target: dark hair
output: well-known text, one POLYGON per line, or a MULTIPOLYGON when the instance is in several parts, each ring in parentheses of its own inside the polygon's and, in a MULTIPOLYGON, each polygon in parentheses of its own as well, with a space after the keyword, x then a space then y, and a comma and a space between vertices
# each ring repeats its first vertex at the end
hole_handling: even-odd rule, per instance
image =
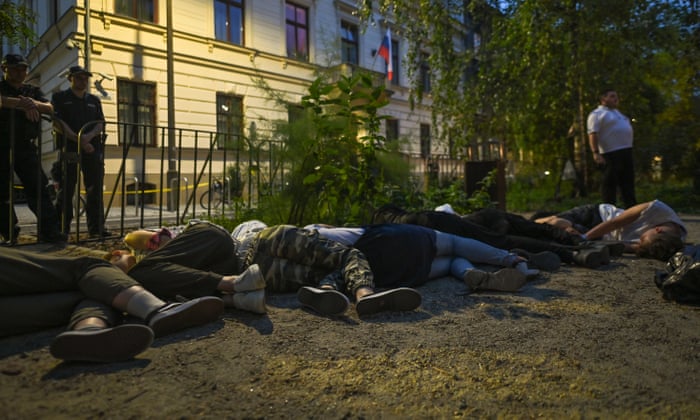
POLYGON ((641 258, 651 258, 666 262, 677 252, 682 249, 684 244, 678 236, 667 232, 659 232, 653 240, 644 244, 640 244, 636 251, 636 255, 641 258))
POLYGON ((609 93, 612 92, 616 92, 616 89, 612 87, 605 87, 599 91, 599 98, 601 99, 609 93))

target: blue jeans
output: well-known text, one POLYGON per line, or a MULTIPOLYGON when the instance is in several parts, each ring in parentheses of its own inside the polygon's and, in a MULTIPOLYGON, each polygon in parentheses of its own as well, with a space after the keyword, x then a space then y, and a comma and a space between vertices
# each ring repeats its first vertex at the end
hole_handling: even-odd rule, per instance
POLYGON ((516 256, 508 251, 494 247, 482 242, 476 240, 442 232, 436 230, 436 256, 433 262, 429 278, 435 278, 445 276, 450 274, 461 279, 468 270, 474 269, 473 263, 479 263, 500 266, 511 266, 516 260, 516 256))

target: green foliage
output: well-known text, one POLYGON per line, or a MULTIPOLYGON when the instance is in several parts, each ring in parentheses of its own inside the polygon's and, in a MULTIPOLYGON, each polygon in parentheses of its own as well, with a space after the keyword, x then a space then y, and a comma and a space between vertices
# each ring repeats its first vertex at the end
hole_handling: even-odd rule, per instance
POLYGON ((597 96, 601 87, 612 86, 622 94, 621 110, 635 119, 635 142, 645 160, 660 152, 671 166, 686 170, 691 168, 681 158, 691 152, 700 135, 698 124, 698 69, 700 65, 700 34, 697 11, 687 1, 619 0, 577 0, 564 2, 471 0, 424 1, 402 0, 364 0, 359 2, 358 16, 368 23, 386 18, 398 25, 392 29, 408 52, 402 63, 412 81, 412 101, 421 102, 424 94, 418 72, 422 62, 427 62, 430 68, 433 120, 439 124, 441 138, 450 133, 459 133, 451 138, 457 146, 469 144, 476 138, 504 139, 510 151, 530 150, 541 165, 551 164, 562 156, 573 156, 573 144, 566 141, 572 135, 579 147, 586 147, 585 117, 598 103, 597 96), (482 42, 478 49, 472 47, 471 31, 479 34, 482 42), (464 51, 454 51, 454 45, 465 45, 464 51))
MULTIPOLYGON (((540 210, 561 211, 581 205, 600 202, 601 198, 598 190, 590 191, 587 197, 583 198, 575 196, 572 181, 564 181, 560 183, 557 176, 538 174, 533 167, 522 173, 508 185, 506 201, 508 211, 524 213, 540 210), (559 185, 559 194, 556 193, 559 185)), ((696 214, 700 213, 700 195, 695 192, 691 181, 675 179, 671 177, 667 177, 662 181, 655 182, 644 178, 638 178, 636 184, 637 198, 639 202, 644 202, 659 199, 668 204, 678 212, 696 214)))
POLYGON ((333 224, 360 223, 367 219, 377 204, 386 200, 387 178, 397 180, 407 178, 407 167, 401 164, 398 156, 384 148, 385 138, 379 133, 382 116, 377 112, 389 102, 383 84, 374 87, 373 78, 369 74, 360 72, 350 76, 340 76, 332 81, 325 75, 321 75, 309 86, 308 93, 302 98, 301 111, 295 119, 288 124, 278 123, 274 135, 283 140, 285 145, 283 161, 294 163, 286 179, 287 183, 283 192, 274 197, 265 197, 261 206, 268 219, 278 217, 283 208, 289 209, 284 222, 299 225, 320 221, 333 224))
POLYGON ((31 27, 36 21, 36 16, 32 9, 22 4, 16 4, 8 0, 3 0, 0 4, 0 37, 6 38, 7 43, 11 45, 23 45, 26 43, 33 45, 36 39, 36 35, 31 27))

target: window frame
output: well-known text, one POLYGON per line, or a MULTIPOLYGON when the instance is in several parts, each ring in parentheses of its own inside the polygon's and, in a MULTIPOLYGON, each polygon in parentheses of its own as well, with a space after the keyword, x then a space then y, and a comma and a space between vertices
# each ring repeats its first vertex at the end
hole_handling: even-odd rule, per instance
POLYGON ((285 34, 286 56, 290 58, 302 61, 309 61, 310 54, 309 50, 310 42, 310 30, 309 19, 310 11, 308 7, 292 2, 287 1, 285 4, 285 34), (303 31, 305 35, 304 44, 304 51, 299 51, 298 47, 300 42, 299 35, 300 31, 303 31), (299 23, 297 16, 300 11, 304 11, 305 23, 299 23), (294 21, 288 18, 289 12, 289 8, 294 8, 294 21), (290 30, 293 30, 294 39, 290 40, 290 30))
POLYGON ((217 136, 216 145, 217 149, 225 149, 229 150, 242 149, 242 141, 244 138, 244 122, 243 103, 244 97, 225 92, 216 92, 216 126, 217 136), (229 110, 222 109, 228 102, 229 110), (236 101, 235 106, 236 112, 231 104, 236 101))
POLYGON ((115 14, 132 18, 140 21, 154 23, 158 23, 158 1, 154 0, 114 0, 114 10, 115 14), (152 15, 149 19, 147 19, 140 15, 143 9, 139 7, 140 5, 150 6, 150 11, 152 15), (120 6, 126 6, 129 10, 120 10, 120 6))
POLYGON ((122 134, 130 132, 129 136, 135 136, 136 141, 132 142, 130 146, 136 146, 141 147, 144 143, 141 139, 142 135, 146 137, 146 147, 157 147, 157 141, 156 123, 157 113, 157 84, 154 82, 137 81, 123 78, 118 78, 117 83, 117 118, 120 128, 117 135, 119 145, 123 145, 126 139, 122 138, 122 134), (140 100, 141 96, 139 91, 139 87, 144 88, 151 89, 151 98, 150 103, 144 103, 140 100), (149 114, 141 111, 144 107, 150 111, 150 121, 144 123, 140 117, 149 114), (129 94, 128 100, 124 100, 124 89, 127 85, 135 88, 129 94), (128 111, 128 118, 124 118, 124 113, 128 111))
POLYGON ((395 118, 387 118, 385 121, 385 138, 387 142, 393 142, 398 141, 400 133, 400 126, 399 119, 395 118))
POLYGON ((237 45, 243 46, 245 42, 245 0, 215 0, 214 5, 214 33, 215 39, 237 45), (226 10, 225 22, 228 28, 224 30, 225 34, 225 38, 219 36, 218 19, 217 11, 219 5, 222 5, 226 10), (238 22, 238 28, 234 30, 232 23, 231 12, 234 8, 240 12, 240 21, 238 22), (237 30, 237 38, 233 35, 237 30))
POLYGON ((359 66, 359 26, 346 20, 341 20, 340 34, 341 48, 341 62, 354 65, 359 66), (355 39, 349 39, 348 36, 349 33, 355 39))
POLYGON ((420 151, 421 157, 426 158, 431 157, 431 128, 430 124, 420 123, 420 151))

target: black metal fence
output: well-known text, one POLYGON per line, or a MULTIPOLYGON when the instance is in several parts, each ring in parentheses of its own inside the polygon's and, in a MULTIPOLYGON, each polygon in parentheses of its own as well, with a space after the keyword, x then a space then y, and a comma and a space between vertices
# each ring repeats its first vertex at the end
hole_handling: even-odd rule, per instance
MULTIPOLYGON (((235 217, 239 212, 257 207, 262 196, 275 194, 282 190, 294 162, 285 162, 283 158, 285 145, 279 142, 193 129, 172 128, 139 124, 106 122, 104 130, 104 146, 102 158, 105 166, 103 197, 105 221, 109 229, 121 235, 133 228, 181 224, 192 218, 235 217)), ((464 178, 465 165, 463 160, 440 155, 423 156, 404 154, 411 168, 414 188, 421 191, 429 188, 432 180, 452 181, 464 178)), ((10 201, 16 208, 23 234, 36 232, 36 216, 19 202, 20 194, 10 201)), ((71 241, 80 242, 87 240, 84 235, 86 222, 81 212, 82 200, 74 200, 75 205, 71 241)), ((52 136, 43 136, 48 139, 38 146, 46 167, 50 167, 60 153, 52 136)), ((16 186, 15 191, 21 193, 21 186, 16 186)))

